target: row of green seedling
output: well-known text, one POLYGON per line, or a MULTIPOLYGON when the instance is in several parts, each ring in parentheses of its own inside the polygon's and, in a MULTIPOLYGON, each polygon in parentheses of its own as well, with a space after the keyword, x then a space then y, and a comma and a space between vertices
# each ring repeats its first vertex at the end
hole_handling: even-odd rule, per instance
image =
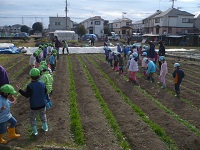
MULTIPOLYGON (((200 111, 200 108, 196 106, 189 100, 185 98, 181 98, 182 101, 190 106, 195 109, 199 111, 200 111)), ((171 94, 173 95, 177 94, 176 93, 168 88, 167 87, 166 91, 171 94)), ((143 76, 139 71, 137 74, 137 77, 142 78, 143 76)), ((189 90, 196 94, 196 93, 200 94, 199 93, 191 90, 187 88, 187 90, 189 90)), ((173 83, 173 80, 172 82, 169 78, 169 80, 166 81, 172 83, 173 83)), ((100 59, 102 60, 100 61, 104 61, 102 57, 98 57, 100 59)), ((181 87, 185 88, 187 87, 185 87, 181 85, 181 87)), ((96 54, 95 56, 97 56, 96 54)))
POLYGON ((67 58, 68 64, 68 68, 70 83, 69 92, 70 90, 70 98, 69 96, 70 102, 70 117, 71 127, 71 131, 74 136, 74 140, 76 144, 81 145, 85 145, 85 141, 83 129, 80 118, 80 115, 78 109, 77 102, 77 98, 75 82, 73 72, 73 68, 71 58, 71 56, 67 58))
MULTIPOLYGON (((153 102, 161 109, 165 111, 167 113, 174 117, 176 120, 184 125, 198 136, 200 136, 200 130, 195 127, 195 126, 191 124, 187 121, 183 119, 178 115, 163 105, 156 99, 154 97, 139 86, 134 86, 137 90, 141 92, 144 96, 148 98, 153 102)), ((93 61, 94 64, 95 62, 95 65, 102 73, 105 77, 106 79, 107 77, 109 81, 112 82, 113 82, 113 81, 109 79, 109 78, 101 69, 96 63, 96 62, 93 61)), ((124 76, 123 75, 124 80, 128 80, 128 78, 124 76)))
MULTIPOLYGON (((9 66, 6 70, 6 71, 13 70, 14 66, 21 65, 19 66, 25 65, 20 62, 22 62, 26 59, 28 58, 26 57, 21 58, 23 59, 17 60, 19 61, 12 63, 14 64, 9 64, 9 66)), ((28 62, 24 64, 30 64, 28 62)))
POLYGON ((84 66, 86 66, 82 59, 81 59, 79 55, 78 57, 79 61, 82 65, 83 69, 86 74, 91 87, 95 94, 95 96, 99 102, 101 107, 102 108, 105 115, 113 131, 117 137, 118 141, 119 141, 119 145, 125 150, 129 150, 130 148, 129 144, 126 140, 122 132, 121 131, 119 126, 115 118, 112 113, 109 109, 105 101, 101 95, 101 92, 100 94, 99 90, 96 85, 90 73, 89 74, 89 70, 84 66))
POLYGON ((145 113, 144 111, 143 111, 136 105, 130 100, 130 98, 123 93, 108 76, 105 72, 103 72, 96 62, 90 58, 89 59, 96 67, 105 79, 106 79, 116 92, 118 92, 126 103, 136 112, 145 123, 149 125, 154 132, 165 142, 169 149, 177 149, 176 145, 175 145, 173 140, 171 139, 170 138, 166 133, 163 128, 159 126, 159 125, 155 123, 151 120, 149 118, 145 113))
MULTIPOLYGON (((199 111, 200 111, 200 108, 195 105, 189 100, 185 98, 182 98, 181 96, 180 100, 185 103, 189 105, 191 107, 199 111)), ((171 89, 167 87, 165 90, 165 91, 174 96, 176 94, 174 90, 171 90, 171 89)), ((137 75, 137 77, 141 78, 144 76, 142 74, 138 72, 137 75)), ((160 87, 159 83, 157 83, 155 84, 157 88, 161 88, 160 87)), ((169 82, 171 82, 170 80, 169 82)))

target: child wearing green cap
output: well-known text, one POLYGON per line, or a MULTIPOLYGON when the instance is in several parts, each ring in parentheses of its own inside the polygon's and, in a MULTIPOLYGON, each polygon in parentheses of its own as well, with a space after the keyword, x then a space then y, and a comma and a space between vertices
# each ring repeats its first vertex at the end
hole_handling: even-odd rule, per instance
POLYGON ((39 69, 35 68, 32 68, 29 73, 31 77, 31 83, 28 84, 26 89, 25 91, 20 88, 21 87, 17 86, 19 89, 19 93, 24 96, 24 97, 29 98, 30 106, 30 120, 34 135, 38 135, 37 124, 36 120, 36 116, 38 113, 42 122, 42 128, 44 131, 48 131, 48 128, 46 114, 46 97, 47 91, 46 87, 44 83, 39 81, 40 76, 40 72, 39 69))
POLYGON ((0 87, 1 92, 0 95, 0 144, 7 144, 7 141, 3 139, 3 135, 8 131, 8 138, 10 139, 19 138, 20 136, 20 134, 16 134, 15 131, 15 127, 17 123, 17 121, 12 115, 10 111, 10 107, 11 105, 16 103, 16 100, 15 100, 11 102, 9 99, 10 96, 17 93, 13 87, 9 84, 4 84, 4 85, 0 87), (9 122, 10 124, 9 128, 7 128, 7 125, 9 122))

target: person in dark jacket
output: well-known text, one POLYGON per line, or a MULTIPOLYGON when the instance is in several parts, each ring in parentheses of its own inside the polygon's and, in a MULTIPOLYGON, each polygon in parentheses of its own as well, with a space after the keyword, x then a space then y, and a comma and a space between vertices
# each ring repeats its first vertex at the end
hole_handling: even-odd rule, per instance
POLYGON ((42 122, 42 128, 44 131, 48 131, 47 119, 46 114, 46 98, 47 90, 45 85, 43 82, 39 81, 40 76, 40 72, 39 69, 35 68, 30 69, 31 83, 28 84, 27 87, 25 91, 23 90, 18 86, 16 87, 19 89, 19 93, 24 96, 24 97, 29 98, 30 108, 30 118, 31 126, 33 130, 33 134, 36 135, 38 135, 37 125, 36 118, 36 114, 38 113, 42 122))
POLYGON ((172 75, 174 79, 175 87, 176 95, 175 96, 179 98, 180 98, 180 85, 182 81, 182 79, 183 79, 185 75, 183 70, 180 68, 180 64, 179 63, 175 63, 174 66, 175 70, 172 74, 172 75))
MULTIPOLYGON (((165 46, 164 46, 162 41, 159 41, 158 45, 159 43, 159 49, 158 53, 159 57, 161 56, 165 56, 165 46)), ((159 61, 159 69, 161 69, 161 65, 162 65, 161 61, 159 61)))
POLYGON ((91 42, 91 46, 94 46, 95 40, 94 36, 92 34, 91 40, 90 38, 91 42))
POLYGON ((155 47, 154 43, 151 41, 149 41, 148 44, 149 44, 149 48, 148 55, 149 59, 155 63, 155 55, 156 57, 155 47))
POLYGON ((57 59, 59 59, 59 49, 61 46, 61 42, 59 41, 57 36, 55 36, 53 41, 55 44, 55 48, 57 51, 57 59))
POLYGON ((9 79, 6 71, 3 66, 0 66, 0 87, 5 84, 9 84, 9 79))

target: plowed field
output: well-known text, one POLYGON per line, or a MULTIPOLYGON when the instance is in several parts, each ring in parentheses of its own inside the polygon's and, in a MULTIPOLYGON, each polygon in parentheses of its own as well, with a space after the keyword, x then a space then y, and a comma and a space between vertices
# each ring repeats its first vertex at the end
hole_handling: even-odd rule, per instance
MULTIPOLYGON (((41 123, 38 118, 38 123, 39 135, 35 137, 30 135, 31 131, 29 120, 29 100, 17 94, 16 96, 18 103, 13 106, 11 112, 18 122, 16 129, 22 136, 18 139, 12 140, 6 145, 0 145, 0 149, 64 149, 115 150, 127 149, 136 150, 166 150, 170 149, 191 150, 200 150, 200 91, 199 70, 200 66, 198 63, 187 60, 177 60, 174 58, 167 57, 168 68, 167 83, 167 88, 163 90, 158 83, 158 73, 155 74, 156 83, 150 82, 144 79, 140 70, 137 74, 137 84, 127 82, 128 77, 127 70, 125 70, 125 75, 123 76, 116 72, 106 63, 104 54, 74 54, 72 55, 61 55, 58 61, 54 77, 53 94, 51 98, 53 103, 53 107, 47 111, 47 115, 49 128, 49 132, 43 132, 41 128, 41 123), (175 96, 172 74, 173 70, 173 64, 179 61, 186 75, 181 85, 181 99, 175 96)), ((7 71, 12 85, 15 86, 18 84, 25 88, 30 81, 29 74, 30 67, 28 63, 29 61, 29 56, 21 54, 19 55, 0 55, 0 63, 7 71)))

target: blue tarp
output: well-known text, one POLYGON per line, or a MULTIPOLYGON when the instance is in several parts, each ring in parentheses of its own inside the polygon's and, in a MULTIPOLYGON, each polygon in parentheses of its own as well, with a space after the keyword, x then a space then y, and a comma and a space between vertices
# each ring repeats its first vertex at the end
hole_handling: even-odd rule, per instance
POLYGON ((0 43, 0 54, 19 54, 20 53, 20 49, 15 46, 13 45, 15 44, 9 43, 0 43))

